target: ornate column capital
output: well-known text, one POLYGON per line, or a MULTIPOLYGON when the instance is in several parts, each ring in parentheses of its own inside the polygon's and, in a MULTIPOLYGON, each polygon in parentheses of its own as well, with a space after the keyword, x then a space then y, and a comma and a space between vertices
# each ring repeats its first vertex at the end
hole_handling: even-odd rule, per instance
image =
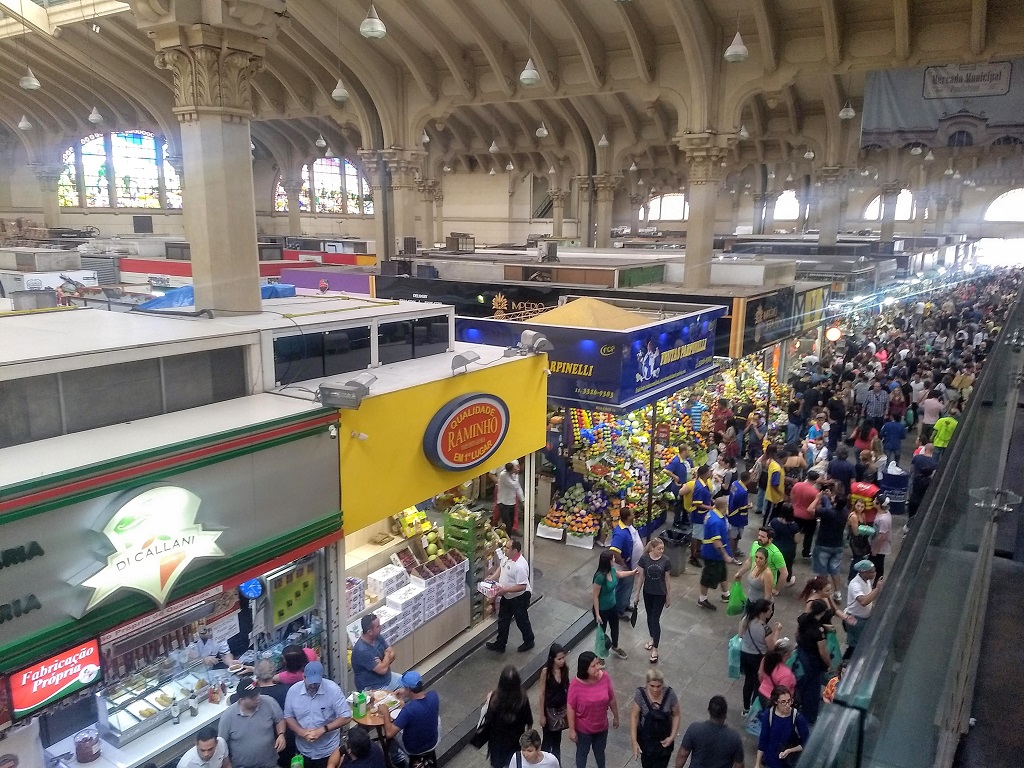
POLYGON ((302 178, 301 177, 287 177, 281 179, 281 186, 289 197, 296 196, 300 194, 304 183, 302 178))
POLYGON ((646 195, 635 193, 630 193, 629 198, 629 202, 632 209, 636 210, 643 206, 646 201, 646 195))
POLYGON ((881 194, 884 196, 888 195, 893 196, 898 196, 905 186, 903 182, 899 181, 891 181, 881 184, 881 194))
POLYGON ((436 200, 438 187, 440 186, 439 181, 435 179, 419 179, 416 183, 417 190, 421 193, 423 202, 428 203, 436 200))
POLYGON ((719 184, 725 175, 722 163, 729 151, 736 143, 736 135, 729 136, 711 133, 683 134, 675 138, 676 143, 684 152, 687 171, 687 181, 688 185, 719 184))
POLYGON ((944 194, 936 195, 934 199, 937 210, 942 211, 946 210, 950 202, 950 197, 944 194))
POLYGON ((609 202, 613 199, 615 191, 623 178, 620 176, 605 173, 594 177, 594 186, 598 202, 609 202))
POLYGON ((64 169, 62 165, 44 163, 39 164, 31 164, 30 167, 42 191, 56 195, 59 181, 64 169))
POLYGON ((258 46, 259 52, 222 47, 209 37, 217 30, 213 30, 199 42, 162 50, 156 54, 155 63, 158 68, 171 71, 175 104, 173 110, 181 122, 189 122, 204 114, 217 114, 227 118, 239 120, 250 119, 253 113, 251 86, 251 78, 263 68, 262 44, 258 46))
POLYGON ((390 176, 392 189, 416 189, 419 179, 424 152, 400 149, 386 149, 380 151, 380 156, 386 162, 390 176))
POLYGON ((822 197, 841 197, 846 181, 846 176, 842 168, 835 166, 827 166, 820 169, 816 181, 821 185, 817 187, 822 197))
POLYGON ((559 189, 553 189, 548 192, 554 206, 558 207, 563 206, 569 194, 567 190, 559 189))
POLYGON ((592 191, 592 180, 590 176, 584 175, 573 177, 575 178, 582 202, 590 202, 592 191))

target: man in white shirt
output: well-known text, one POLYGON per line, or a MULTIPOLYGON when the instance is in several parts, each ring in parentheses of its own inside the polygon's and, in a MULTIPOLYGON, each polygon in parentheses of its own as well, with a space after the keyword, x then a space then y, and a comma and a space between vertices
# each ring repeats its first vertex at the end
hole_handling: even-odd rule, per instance
POLYGON ((877 598, 884 584, 884 577, 879 577, 875 583, 876 572, 874 563, 866 559, 858 562, 854 565, 856 576, 849 582, 846 612, 847 618, 844 622, 846 628, 848 647, 844 658, 850 657, 865 628, 872 611, 874 602, 877 598))
POLYGON ((227 642, 223 640, 218 640, 213 637, 212 628, 204 624, 198 628, 198 639, 194 645, 196 651, 199 657, 203 659, 209 668, 225 668, 234 661, 227 642))
POLYGON ((512 534, 515 521, 516 502, 524 502, 525 496, 518 477, 518 462, 510 462, 497 474, 497 504, 501 520, 508 535, 512 534))
POLYGON ((504 653, 507 642, 511 623, 514 618, 523 638, 523 643, 517 648, 521 652, 528 651, 534 647, 534 635, 530 622, 528 612, 532 590, 529 578, 529 562, 521 555, 522 545, 518 539, 510 539, 505 542, 503 556, 499 553, 499 565, 488 577, 497 580, 497 593, 499 597, 498 614, 498 631, 495 640, 486 644, 488 649, 504 653))
POLYGON ((232 768, 225 739, 219 737, 217 728, 213 726, 205 726, 196 733, 196 744, 183 755, 177 764, 177 768, 232 768))
POLYGON ((890 503, 888 497, 880 496, 875 498, 874 505, 877 510, 874 522, 875 533, 871 541, 871 554, 870 559, 874 564, 878 578, 884 577, 885 557, 892 552, 891 540, 892 516, 890 510, 890 503))

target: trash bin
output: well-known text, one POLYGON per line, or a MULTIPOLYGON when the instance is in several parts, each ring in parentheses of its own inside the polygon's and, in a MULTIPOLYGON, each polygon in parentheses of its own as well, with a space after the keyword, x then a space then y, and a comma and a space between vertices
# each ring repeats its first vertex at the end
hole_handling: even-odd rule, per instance
POLYGON ((691 538, 689 532, 674 528, 668 528, 660 535, 665 544, 665 554, 669 559, 671 576, 677 576, 684 573, 689 555, 689 545, 691 538))
POLYGON ((891 513, 895 515, 901 515, 906 513, 906 507, 908 496, 909 474, 903 473, 892 473, 885 471, 880 482, 880 494, 888 497, 890 504, 889 508, 891 513))

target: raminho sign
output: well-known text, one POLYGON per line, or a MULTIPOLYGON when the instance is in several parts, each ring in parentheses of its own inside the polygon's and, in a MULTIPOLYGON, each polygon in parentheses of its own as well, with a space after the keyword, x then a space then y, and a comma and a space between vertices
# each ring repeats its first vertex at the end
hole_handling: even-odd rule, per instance
POLYGON ((424 452, 430 462, 439 468, 450 471, 459 471, 473 468, 482 464, 498 450, 508 431, 509 425, 509 410, 504 401, 497 396, 479 393, 474 393, 457 398, 445 404, 430 421, 424 434, 423 445, 424 452))
POLYGON ((195 520, 202 499, 184 488, 171 486, 158 486, 142 491, 118 507, 102 531, 116 550, 107 557, 107 566, 82 584, 94 590, 85 611, 90 610, 109 596, 123 589, 138 591, 151 597, 162 607, 181 574, 198 558, 223 557, 225 553, 215 544, 222 532, 205 530, 195 520))

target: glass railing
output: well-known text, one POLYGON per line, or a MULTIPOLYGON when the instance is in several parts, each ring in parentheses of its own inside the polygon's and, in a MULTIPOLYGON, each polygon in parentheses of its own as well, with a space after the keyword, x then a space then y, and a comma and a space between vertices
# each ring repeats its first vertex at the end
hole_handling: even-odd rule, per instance
POLYGON ((954 750, 961 731, 966 728, 964 698, 969 696, 987 588, 986 579, 992 561, 995 508, 1005 503, 977 490, 1000 487, 1010 431, 1017 408, 1017 381, 1024 357, 1020 347, 1007 342, 1024 317, 1019 298, 996 345, 986 362, 967 409, 941 461, 940 468, 895 562, 887 570, 885 586, 833 702, 823 706, 798 765, 802 768, 931 768, 954 750))

